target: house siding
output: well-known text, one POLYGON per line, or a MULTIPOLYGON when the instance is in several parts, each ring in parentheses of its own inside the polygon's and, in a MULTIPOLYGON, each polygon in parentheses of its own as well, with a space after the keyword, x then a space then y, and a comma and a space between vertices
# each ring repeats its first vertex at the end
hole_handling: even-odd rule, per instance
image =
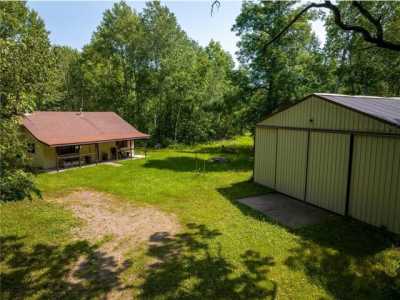
MULTIPOLYGON (((29 132, 25 130, 24 133, 29 143, 35 143, 35 153, 28 153, 29 161, 29 165, 32 167, 45 170, 57 168, 57 161, 56 163, 57 156, 55 147, 51 147, 42 143, 33 137, 29 132)), ((111 159, 111 148, 116 147, 116 143, 114 140, 113 142, 99 143, 99 161, 102 161, 102 155, 103 153, 107 154, 108 159, 111 159)), ((87 144, 83 145, 80 145, 80 154, 83 156, 90 154, 92 158, 92 162, 96 162, 97 158, 95 154, 96 152, 96 144, 87 144)), ((134 140, 131 141, 132 148, 134 148, 134 140)))
POLYGON ((28 153, 29 160, 29 165, 35 168, 44 169, 51 169, 56 168, 56 153, 55 148, 52 148, 42 143, 33 137, 29 132, 25 130, 25 134, 28 140, 28 143, 33 143, 35 146, 35 153, 28 153))
POLYGON ((99 144, 99 151, 100 161, 104 160, 103 159, 103 154, 107 154, 108 159, 111 159, 111 148, 116 147, 116 143, 114 142, 106 142, 108 143, 103 143, 99 144))

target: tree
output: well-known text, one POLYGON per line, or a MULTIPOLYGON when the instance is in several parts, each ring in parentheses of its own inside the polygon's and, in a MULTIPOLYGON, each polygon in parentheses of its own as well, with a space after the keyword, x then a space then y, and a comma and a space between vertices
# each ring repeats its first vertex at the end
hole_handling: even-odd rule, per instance
POLYGON ((103 19, 97 30, 93 35, 90 43, 84 47, 80 63, 81 76, 77 76, 76 89, 80 90, 81 97, 84 102, 84 109, 107 110, 111 110, 120 114, 132 122, 135 122, 136 113, 135 106, 137 98, 137 81, 138 83, 137 69, 140 62, 140 56, 137 52, 141 46, 142 42, 141 24, 138 16, 125 2, 115 3, 112 9, 104 11, 103 19))
POLYGON ((171 114, 175 114, 175 119, 178 118, 178 110, 173 109, 177 101, 172 97, 177 96, 178 107, 182 103, 181 99, 183 95, 186 78, 183 73, 189 74, 190 69, 184 69, 184 65, 179 65, 184 62, 186 67, 185 58, 189 62, 193 62, 193 56, 189 57, 188 52, 192 50, 190 41, 177 23, 175 16, 171 13, 167 7, 163 6, 158 2, 153 2, 147 4, 141 15, 143 26, 146 33, 145 46, 145 50, 147 54, 146 61, 146 67, 144 71, 144 77, 146 81, 153 88, 147 89, 143 96, 147 99, 148 108, 151 113, 151 121, 148 119, 149 128, 156 140, 166 143, 166 139, 170 139, 175 126, 169 120, 174 118, 171 114))
MULTIPOLYGON (((333 91, 341 93, 372 95, 391 96, 395 96, 400 94, 400 56, 397 52, 372 46, 359 35, 352 32, 346 32, 341 30, 335 24, 333 16, 329 16, 326 21, 327 38, 324 53, 332 67, 333 73, 336 79, 333 91)), ((385 33, 387 37, 394 40, 400 27, 400 5, 395 2, 367 2, 363 4, 374 15, 383 15, 381 22, 385 24, 385 33)), ((338 6, 341 11, 346 12, 341 16, 345 20, 351 20, 362 26, 368 26, 368 22, 349 2, 341 2, 338 6)))
POLYGON ((38 192, 26 167, 27 160, 25 143, 19 128, 20 116, 24 113, 34 109, 37 103, 40 103, 47 92, 47 84, 51 62, 51 53, 48 35, 43 22, 34 11, 28 9, 24 2, 0 2, 0 96, 1 106, 0 119, 1 139, 0 154, 1 158, 0 163, 1 180, 0 187, 0 199, 5 200, 15 200, 30 197, 32 192, 38 192))
POLYGON ((51 54, 53 62, 51 68, 47 85, 49 91, 47 96, 47 100, 43 102, 45 104, 37 107, 38 110, 71 110, 80 108, 80 100, 74 92, 74 88, 72 84, 74 80, 74 69, 80 57, 80 53, 78 51, 67 46, 51 46, 51 54))
MULTIPOLYGON (((380 48, 393 50, 394 51, 400 52, 400 41, 397 39, 389 40, 385 38, 386 32, 386 27, 382 19, 384 18, 384 14, 380 14, 378 18, 360 1, 351 1, 351 5, 356 8, 358 12, 369 24, 364 26, 356 23, 345 22, 343 18, 343 14, 346 13, 342 6, 333 4, 331 1, 325 1, 321 3, 312 2, 299 9, 297 13, 287 24, 282 30, 276 33, 269 41, 265 43, 265 48, 272 44, 286 34, 291 27, 298 21, 310 10, 314 8, 324 8, 329 10, 332 14, 335 25, 344 31, 360 34, 364 40, 380 48)), ((220 0, 215 0, 212 4, 212 12, 215 7, 220 7, 220 0)))
POLYGON ((248 81, 250 94, 246 111, 246 118, 253 125, 281 105, 285 105, 301 98, 306 94, 314 92, 330 84, 329 74, 322 54, 315 36, 312 32, 309 22, 305 20, 298 21, 291 27, 286 35, 274 43, 273 47, 264 47, 265 43, 279 32, 283 24, 287 23, 296 12, 294 7, 295 1, 290 2, 262 2, 258 3, 248 2, 243 3, 241 14, 237 18, 233 30, 240 36, 239 47, 239 58, 243 67, 248 73, 249 78, 241 82, 248 81))
POLYGON ((157 2, 147 3, 142 13, 138 14, 125 3, 120 1, 104 13, 102 22, 94 33, 91 42, 85 46, 78 62, 71 67, 72 89, 77 97, 83 99, 85 109, 115 111, 138 128, 151 134, 152 142, 166 144, 182 142, 191 143, 219 137, 232 132, 224 122, 223 109, 227 108, 223 101, 228 101, 232 90, 231 73, 233 66, 232 59, 218 44, 212 41, 206 49, 193 42, 180 27, 173 13, 166 7, 157 2))
POLYGON ((213 127, 214 133, 217 138, 224 138, 240 131, 240 118, 236 111, 239 108, 236 96, 239 91, 234 85, 233 81, 234 71, 234 63, 232 58, 228 52, 224 51, 220 43, 211 40, 205 49, 209 63, 207 80, 208 84, 206 92, 208 95, 207 107, 205 108, 212 113, 213 119, 213 127))

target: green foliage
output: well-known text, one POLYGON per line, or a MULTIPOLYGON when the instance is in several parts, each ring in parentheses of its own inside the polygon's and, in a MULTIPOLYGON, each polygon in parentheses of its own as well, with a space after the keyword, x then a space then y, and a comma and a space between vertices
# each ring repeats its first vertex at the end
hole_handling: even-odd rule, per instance
MULTIPOLYGON (((344 31, 336 25, 332 15, 325 16, 314 11, 313 15, 309 13, 298 20, 283 37, 266 47, 266 43, 276 36, 302 8, 292 2, 245 2, 233 28, 240 37, 240 58, 248 78, 242 77, 240 83, 248 104, 246 117, 252 125, 263 119, 265 115, 275 110, 279 107, 316 91, 383 96, 399 96, 400 57, 397 52, 375 47, 364 40, 360 34, 349 31, 344 31), (326 44, 321 49, 310 31, 309 21, 319 17, 325 21, 325 27, 328 34, 326 44)), ((400 23, 400 4, 392 1, 375 2, 371 1, 362 4, 370 13, 383 24, 385 38, 397 42, 400 23)), ((342 1, 338 4, 345 24, 361 25, 374 33, 375 27, 349 2, 342 1)))
POLYGON ((32 199, 32 192, 35 192, 39 197, 40 193, 39 191, 34 185, 32 176, 28 173, 20 169, 14 170, 6 170, 2 171, 1 177, 0 188, 0 199, 4 201, 9 201, 20 200, 26 198, 32 199))
POLYGON ((248 104, 245 116, 252 126, 278 107, 301 98, 305 95, 319 90, 327 83, 327 75, 325 63, 316 38, 307 19, 302 20, 294 24, 286 35, 280 39, 271 47, 264 48, 265 43, 278 33, 293 17, 296 11, 294 6, 295 2, 245 2, 233 28, 241 38, 239 44, 239 57, 243 67, 247 72, 248 79, 242 77, 242 82, 250 87, 247 92, 247 98, 248 104))
POLYGON ((174 15, 158 2, 149 2, 140 15, 123 2, 115 4, 110 10, 106 10, 101 23, 94 34, 90 43, 86 45, 77 64, 71 70, 71 89, 76 100, 66 100, 70 105, 70 109, 77 109, 77 104, 83 101, 83 108, 87 110, 113 110, 140 129, 151 134, 153 143, 170 144, 180 142, 191 143, 231 135, 239 131, 230 113, 234 109, 231 99, 237 91, 231 79, 234 64, 229 54, 224 51, 218 43, 211 41, 207 47, 203 48, 189 38, 178 24, 174 15))
POLYGON ((33 108, 36 103, 41 103, 47 92, 47 83, 49 71, 51 67, 51 53, 48 35, 43 22, 34 11, 30 11, 23 2, 1 2, 0 7, 0 47, 1 51, 0 60, 0 84, 2 111, 2 117, 6 117, 25 112, 27 108, 33 108))
MULTIPOLYGON (((400 94, 400 57, 397 52, 373 47, 362 39, 359 34, 342 30, 334 22, 332 15, 325 16, 314 12, 304 16, 291 26, 286 34, 266 48, 266 43, 276 36, 301 8, 293 2, 266 2, 245 2, 233 28, 240 37, 239 54, 243 70, 239 82, 246 104, 244 117, 254 129, 254 123, 261 121, 269 113, 284 105, 289 104, 313 92, 326 92, 386 96, 395 96, 400 94), (319 46, 315 36, 311 32, 310 21, 318 18, 326 20, 327 40, 323 48, 319 46)), ((395 41, 399 39, 400 17, 400 3, 387 1, 379 2, 370 1, 363 4, 376 18, 380 18, 384 26, 386 39, 395 41)), ((371 24, 348 2, 343 1, 338 4, 345 23, 365 26, 372 31, 371 24)))
MULTIPOLYGON (((332 91, 341 93, 371 95, 386 96, 396 96, 400 95, 400 56, 398 52, 375 47, 364 41, 361 36, 353 33, 341 31, 334 23, 332 15, 326 19, 327 39, 324 52, 332 67, 332 74, 334 75, 336 83, 332 91)), ((382 23, 385 30, 385 36, 388 40, 399 41, 400 19, 400 3, 393 1, 374 2, 370 1, 362 4, 372 13, 373 17, 380 17, 382 23)), ((344 13, 343 16, 345 22, 363 26, 370 29, 371 24, 354 9, 350 3, 340 2, 339 6, 344 13)))
POLYGON ((17 200, 38 192, 34 187, 31 176, 26 171, 26 147, 19 128, 20 115, 34 109, 36 105, 42 104, 48 92, 47 87, 47 82, 51 66, 51 53, 48 35, 43 22, 34 11, 30 11, 23 2, 0 2, 0 99, 1 103, 0 120, 1 139, 0 154, 1 159, 0 164, 1 179, 0 194, 0 200, 17 200))
POLYGON ((34 193, 40 196, 39 190, 34 185, 32 176, 26 170, 27 159, 26 154, 26 147, 24 138, 19 129, 17 117, 9 119, 2 119, 0 122, 1 137, 0 150, 0 200, 7 201, 23 199, 27 197, 31 199, 31 194, 34 193))
POLYGON ((67 109, 76 104, 78 110, 80 102, 73 88, 72 81, 75 80, 74 73, 74 68, 76 65, 80 56, 78 51, 66 46, 51 46, 51 52, 52 66, 48 75, 47 86, 48 91, 44 103, 36 107, 37 110, 62 110, 67 109))

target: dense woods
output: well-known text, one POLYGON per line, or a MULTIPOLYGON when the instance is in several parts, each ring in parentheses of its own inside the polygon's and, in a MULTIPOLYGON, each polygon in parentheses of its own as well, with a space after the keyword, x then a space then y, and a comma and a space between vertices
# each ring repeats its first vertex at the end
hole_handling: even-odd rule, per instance
MULTIPOLYGON (((365 41, 359 33, 341 30, 335 23, 333 16, 327 12, 309 11, 290 27, 285 35, 266 48, 266 43, 280 31, 299 11, 299 3, 280 2, 244 2, 240 13, 232 29, 240 37, 238 56, 240 64, 235 67, 232 57, 215 40, 203 47, 189 37, 179 25, 173 13, 158 2, 149 2, 140 14, 123 2, 114 4, 113 8, 104 12, 102 21, 93 34, 90 42, 80 51, 65 46, 51 45, 45 25, 41 18, 23 2, 0 2, 0 34, 1 164, 1 198, 25 197, 33 186, 24 166, 26 161, 24 144, 18 133, 18 118, 22 113, 34 110, 68 110, 115 111, 140 130, 151 134, 151 144, 193 143, 223 138, 253 130, 256 123, 279 106, 289 104, 313 92, 328 92, 371 95, 395 96, 400 94, 400 52, 380 48, 365 41), (311 29, 311 20, 324 19, 327 36, 326 45, 321 45, 311 29)), ((400 4, 396 2, 366 2, 363 6, 383 24, 385 38, 400 43, 400 4)), ((373 25, 348 2, 339 2, 343 20, 367 27, 373 25)))
MULTIPOLYGON (((335 24, 333 16, 322 11, 310 11, 291 26, 286 34, 266 48, 266 44, 282 30, 298 12, 301 8, 294 2, 245 2, 233 28, 240 37, 239 48, 239 59, 246 78, 240 86, 244 96, 247 124, 253 126, 267 114, 281 105, 292 103, 313 92, 326 92, 356 95, 400 96, 400 52, 377 47, 365 41, 360 34, 349 31, 344 31, 335 24), (310 20, 323 19, 327 33, 325 45, 319 45, 317 38, 311 30, 310 20)), ((381 20, 385 31, 385 38, 400 43, 400 2, 375 2, 371 1, 362 3, 373 15, 381 20)), ((348 2, 339 2, 338 6, 341 10, 343 22, 364 26, 368 28, 374 27, 348 2)))
POLYGON ((192 143, 214 138, 220 138, 237 132, 236 121, 232 113, 235 93, 233 81, 233 61, 230 55, 223 50, 218 42, 212 41, 206 47, 202 47, 188 37, 180 27, 174 15, 158 2, 148 3, 145 9, 139 14, 122 1, 114 5, 113 8, 104 12, 103 19, 93 35, 89 44, 79 53, 75 50, 64 47, 53 48, 56 59, 57 78, 54 91, 54 97, 48 102, 39 104, 38 109, 48 109, 106 111, 114 111, 141 130, 151 134, 153 143, 160 143, 165 146, 177 142, 192 143))

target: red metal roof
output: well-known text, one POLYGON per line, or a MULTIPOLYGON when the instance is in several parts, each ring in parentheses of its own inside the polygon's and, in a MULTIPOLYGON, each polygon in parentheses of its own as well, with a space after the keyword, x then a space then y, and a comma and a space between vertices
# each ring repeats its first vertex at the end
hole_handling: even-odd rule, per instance
POLYGON ((76 144, 86 144, 98 142, 102 142, 119 140, 140 139, 148 139, 149 135, 140 132, 124 120, 114 112, 35 112, 24 115, 22 123, 25 128, 38 140, 50 146, 56 146, 76 144))

